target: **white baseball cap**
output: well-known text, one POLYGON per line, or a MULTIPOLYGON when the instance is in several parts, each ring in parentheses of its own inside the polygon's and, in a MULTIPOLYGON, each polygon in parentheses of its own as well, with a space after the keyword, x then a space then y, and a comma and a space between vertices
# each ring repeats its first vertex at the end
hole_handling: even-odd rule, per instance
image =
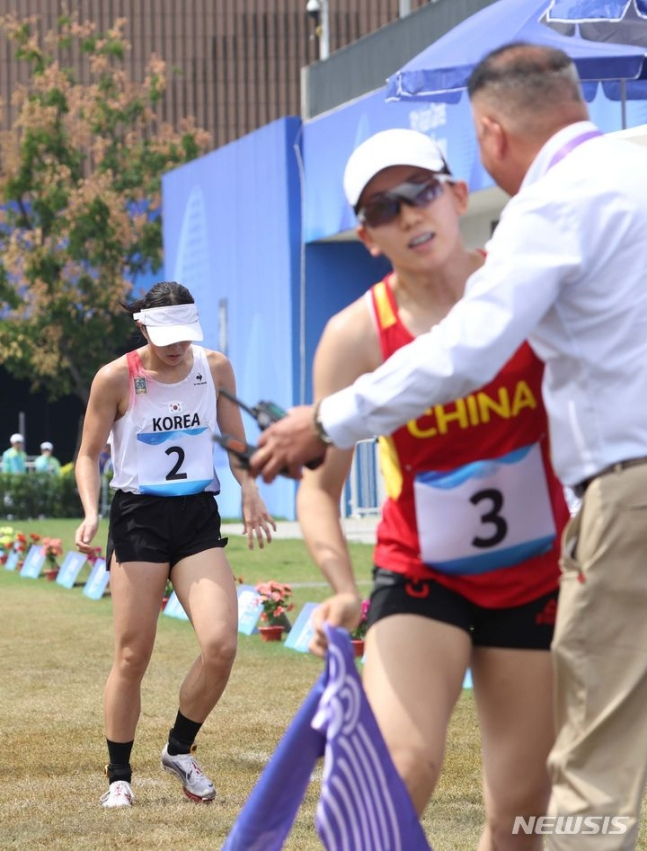
POLYGON ((18 442, 23 443, 24 443, 24 439, 22 435, 19 433, 15 433, 11 435, 10 439, 10 443, 13 444, 18 442))
POLYGON ((40 449, 43 450, 48 450, 52 451, 53 449, 53 445, 50 441, 46 441, 40 444, 40 449))
POLYGON ((434 172, 449 173, 449 169, 438 144, 426 134, 410 129, 396 128, 379 132, 370 137, 356 148, 351 155, 346 166, 343 180, 344 190, 349 204, 355 209, 363 190, 371 179, 385 168, 402 165, 418 167, 434 172))
POLYGON ((134 319, 144 325, 153 344, 160 347, 170 345, 178 342, 195 341, 202 341, 204 336, 199 320, 197 308, 194 303, 187 304, 173 305, 143 309, 137 313, 133 314, 134 319))

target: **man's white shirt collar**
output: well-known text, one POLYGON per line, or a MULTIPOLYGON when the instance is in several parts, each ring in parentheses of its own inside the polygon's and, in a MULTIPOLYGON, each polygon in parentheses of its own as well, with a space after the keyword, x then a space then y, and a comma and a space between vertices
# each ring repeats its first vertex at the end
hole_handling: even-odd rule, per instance
POLYGON ((559 131, 547 141, 541 149, 532 163, 521 185, 521 190, 537 181, 548 171, 552 158, 558 153, 561 148, 572 140, 585 133, 596 130, 596 125, 589 121, 583 121, 570 125, 559 131))

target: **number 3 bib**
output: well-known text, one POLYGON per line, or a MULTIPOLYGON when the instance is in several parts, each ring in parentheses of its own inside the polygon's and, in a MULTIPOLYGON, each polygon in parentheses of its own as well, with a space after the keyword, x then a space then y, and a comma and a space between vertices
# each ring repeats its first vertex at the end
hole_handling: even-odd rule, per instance
POLYGON ((199 427, 162 432, 140 432, 137 436, 137 457, 140 492, 160 496, 180 496, 201 493, 213 480, 214 476, 212 456, 213 452, 213 444, 210 430, 206 427, 199 427))
POLYGON ((549 493, 539 444, 531 444, 497 459, 477 461, 448 472, 428 471, 417 475, 414 482, 415 509, 422 561, 440 571, 457 575, 476 574, 514 565, 550 550, 555 539, 556 531, 549 493))

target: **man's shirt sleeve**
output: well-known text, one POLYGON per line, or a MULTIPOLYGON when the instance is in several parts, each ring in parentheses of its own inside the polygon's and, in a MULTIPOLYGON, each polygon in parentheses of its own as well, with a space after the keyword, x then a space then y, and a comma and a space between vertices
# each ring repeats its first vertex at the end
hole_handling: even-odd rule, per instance
POLYGON ((321 418, 324 428, 336 446, 350 449, 358 440, 391 433, 432 406, 457 399, 490 381, 541 320, 557 298, 562 286, 577 276, 582 263, 579 242, 579 228, 572 223, 573 204, 540 202, 530 191, 523 200, 519 195, 508 204, 489 247, 486 264, 468 280, 465 295, 438 325, 395 353, 374 372, 360 376, 354 384, 324 399, 321 405, 321 418))

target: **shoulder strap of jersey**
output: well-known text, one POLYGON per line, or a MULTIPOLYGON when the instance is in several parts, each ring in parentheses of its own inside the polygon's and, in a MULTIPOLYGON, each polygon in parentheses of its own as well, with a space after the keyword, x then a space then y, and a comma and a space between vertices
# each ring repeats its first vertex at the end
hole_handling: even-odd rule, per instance
POLYGON ((372 303, 377 324, 379 328, 384 330, 396 324, 398 320, 397 304, 393 293, 388 283, 389 275, 371 288, 372 303))
POLYGON ((142 362, 137 350, 132 350, 126 354, 129 374, 130 378, 140 377, 144 376, 144 370, 142 362))

